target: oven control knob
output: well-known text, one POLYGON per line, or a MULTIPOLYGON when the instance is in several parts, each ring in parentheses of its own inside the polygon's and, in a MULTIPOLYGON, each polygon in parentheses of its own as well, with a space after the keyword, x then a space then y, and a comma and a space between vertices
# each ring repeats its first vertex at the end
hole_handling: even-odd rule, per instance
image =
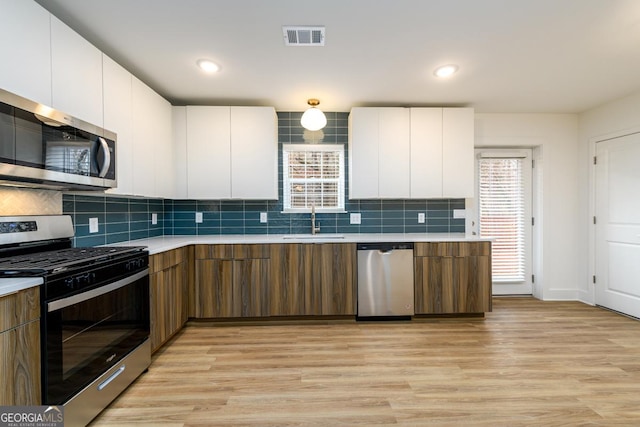
POLYGON ((75 282, 73 277, 68 277, 70 278, 65 279, 64 283, 66 287, 72 290, 75 288, 74 283, 75 282))

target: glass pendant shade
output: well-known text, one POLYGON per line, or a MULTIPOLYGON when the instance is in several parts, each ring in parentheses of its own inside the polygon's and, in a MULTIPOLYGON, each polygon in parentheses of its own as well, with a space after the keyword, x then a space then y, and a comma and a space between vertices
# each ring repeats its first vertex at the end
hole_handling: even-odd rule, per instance
POLYGON ((311 107, 304 112, 301 118, 301 125, 306 129, 312 131, 316 131, 321 129, 325 127, 327 123, 326 117, 322 111, 314 106, 319 104, 319 101, 315 100, 309 100, 308 102, 311 107))

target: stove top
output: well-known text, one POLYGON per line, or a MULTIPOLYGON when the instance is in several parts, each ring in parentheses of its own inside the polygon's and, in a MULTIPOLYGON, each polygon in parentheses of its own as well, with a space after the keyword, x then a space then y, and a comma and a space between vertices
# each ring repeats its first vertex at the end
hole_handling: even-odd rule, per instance
POLYGON ((19 255, 0 258, 0 277, 17 277, 44 276, 68 270, 76 269, 99 262, 117 259, 133 252, 145 251, 147 247, 133 247, 100 247, 70 248, 19 255))

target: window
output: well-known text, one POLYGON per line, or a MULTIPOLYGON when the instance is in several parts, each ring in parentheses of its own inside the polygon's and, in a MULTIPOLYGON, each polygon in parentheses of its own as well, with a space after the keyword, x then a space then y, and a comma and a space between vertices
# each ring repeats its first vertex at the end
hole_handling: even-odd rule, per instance
POLYGON ((478 161, 479 235, 484 238, 492 238, 492 274, 494 283, 516 284, 529 282, 530 260, 530 240, 531 220, 530 193, 531 167, 530 152, 481 152, 478 161))
POLYGON ((318 212, 344 212, 344 146, 336 144, 314 145, 306 145, 284 144, 283 149, 283 184, 284 212, 308 212, 313 205, 318 212))

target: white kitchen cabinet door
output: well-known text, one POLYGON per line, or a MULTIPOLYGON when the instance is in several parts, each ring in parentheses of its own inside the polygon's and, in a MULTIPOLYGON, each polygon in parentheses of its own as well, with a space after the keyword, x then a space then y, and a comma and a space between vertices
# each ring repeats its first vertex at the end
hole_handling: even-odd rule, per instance
POLYGON ((51 46, 50 13, 34 1, 0 0, 0 26, 3 35, 0 39, 0 57, 3 58, 0 68, 0 88, 47 106, 52 106, 51 69, 51 46))
POLYGON ((389 199, 405 199, 410 197, 410 111, 406 108, 380 108, 379 113, 378 176, 378 197, 389 199))
POLYGON ((378 181, 379 173, 379 113, 378 108, 352 108, 349 117, 349 139, 348 143, 349 165, 349 199, 374 199, 379 197, 378 181))
POLYGON ((411 108, 410 116, 411 164, 411 185, 410 198, 416 199, 441 198, 443 193, 442 137, 442 108, 411 108))
POLYGON ((52 103, 53 107, 92 124, 103 127, 103 95, 102 52, 92 45, 55 16, 51 15, 51 53, 52 75, 52 103))
POLYGON ((227 199, 231 197, 231 159, 230 107, 206 106, 186 106, 187 132, 187 194, 189 199, 227 199))
POLYGON ((231 197, 235 199, 245 199, 278 200, 278 167, 277 118, 274 107, 231 107, 230 124, 231 149, 230 153, 231 169, 231 197))
POLYGON ((188 187, 187 176, 187 133, 186 124, 187 126, 186 110, 186 106, 174 106, 172 109, 172 136, 173 153, 175 168, 175 186, 174 191, 176 199, 186 199, 188 195, 187 191, 188 187))
POLYGON ((155 92, 138 79, 132 76, 132 108, 133 140, 132 154, 133 162, 132 184, 133 184, 132 194, 142 196, 154 197, 156 191, 155 172, 156 142, 153 138, 155 133, 156 119, 153 115, 155 97, 158 96, 155 92))
POLYGON ((171 104, 162 97, 154 92, 154 116, 156 123, 153 129, 156 148, 155 165, 155 190, 152 196, 162 198, 175 198, 175 182, 176 160, 174 157, 172 139, 172 111, 171 104))
POLYGON ((443 197, 450 198, 469 198, 474 196, 474 108, 443 108, 443 151, 442 155, 443 175, 443 197))
POLYGON ((117 188, 111 189, 106 192, 113 194, 129 195, 133 194, 133 170, 134 166, 133 145, 132 100, 132 75, 109 57, 103 55, 104 114, 104 128, 117 134, 116 151, 116 170, 117 188))
POLYGON ((352 109, 349 118, 350 123, 349 142, 349 199, 409 198, 410 193, 410 111, 405 108, 370 108, 364 107, 352 109))

